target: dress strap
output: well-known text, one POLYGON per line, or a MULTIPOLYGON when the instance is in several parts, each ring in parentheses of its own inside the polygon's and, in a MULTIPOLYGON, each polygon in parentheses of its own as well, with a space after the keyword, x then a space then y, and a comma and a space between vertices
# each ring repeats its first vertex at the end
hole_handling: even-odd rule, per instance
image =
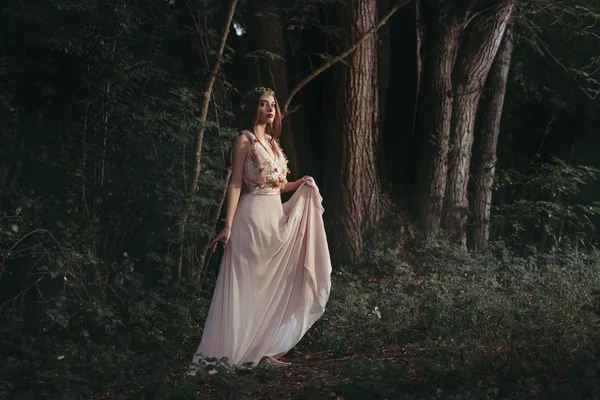
POLYGON ((245 135, 251 142, 251 145, 254 146, 256 139, 253 133, 248 130, 243 130, 241 133, 245 135))

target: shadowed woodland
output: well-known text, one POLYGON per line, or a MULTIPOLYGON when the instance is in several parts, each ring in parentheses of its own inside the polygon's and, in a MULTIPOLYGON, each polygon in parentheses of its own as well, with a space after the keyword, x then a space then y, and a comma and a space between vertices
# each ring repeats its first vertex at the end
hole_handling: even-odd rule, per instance
POLYGON ((600 399, 599 293, 600 289, 599 212, 600 124, 600 2, 593 0, 156 0, 145 1, 15 0, 1 6, 0 20, 0 398, 25 399, 590 399, 600 399), (230 374, 225 359, 191 377, 184 375, 203 331, 222 251, 210 254, 207 244, 221 228, 227 183, 231 174, 230 149, 240 129, 238 114, 242 93, 256 86, 273 87, 284 117, 281 144, 289 159, 292 179, 313 175, 323 197, 324 216, 333 264, 332 291, 327 311, 285 359, 294 365, 283 369, 263 366, 230 374))

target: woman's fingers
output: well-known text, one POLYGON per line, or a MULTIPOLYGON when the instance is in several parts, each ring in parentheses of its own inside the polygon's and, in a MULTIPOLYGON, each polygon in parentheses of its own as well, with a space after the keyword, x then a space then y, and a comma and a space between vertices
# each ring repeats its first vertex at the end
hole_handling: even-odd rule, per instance
POLYGON ((304 176, 302 181, 310 186, 314 186, 314 181, 312 177, 308 176, 304 176))
POLYGON ((223 247, 224 249, 227 245, 229 240, 229 235, 228 235, 224 233, 221 233, 210 243, 211 251, 213 254, 216 250, 219 241, 223 241, 223 247))
POLYGON ((222 239, 222 235, 220 234, 211 242, 210 246, 212 254, 213 253, 215 252, 218 242, 222 239))

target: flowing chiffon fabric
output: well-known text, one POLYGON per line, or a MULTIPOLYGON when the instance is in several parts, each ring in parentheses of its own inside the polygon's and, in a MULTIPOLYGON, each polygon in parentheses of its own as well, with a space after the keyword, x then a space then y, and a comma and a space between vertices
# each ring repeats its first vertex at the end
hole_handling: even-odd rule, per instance
POLYGON ((240 365, 248 362, 257 363, 265 356, 279 358, 296 345, 306 332, 323 313, 330 294, 331 264, 322 217, 323 211, 319 189, 313 184, 302 184, 289 200, 282 205, 278 190, 268 183, 280 178, 282 169, 287 174, 287 162, 281 152, 276 158, 249 131, 244 131, 253 144, 244 167, 244 192, 240 198, 232 224, 230 239, 223 256, 215 290, 200 344, 192 362, 199 363, 202 357, 227 357, 229 364, 240 365))

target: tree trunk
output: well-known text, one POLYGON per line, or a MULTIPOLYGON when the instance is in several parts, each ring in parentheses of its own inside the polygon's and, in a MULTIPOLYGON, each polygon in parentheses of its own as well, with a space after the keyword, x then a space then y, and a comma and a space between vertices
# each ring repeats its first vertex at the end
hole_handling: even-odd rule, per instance
MULTIPOLYGON (((423 22, 423 18, 421 10, 422 4, 422 0, 415 0, 415 45, 416 73, 416 94, 415 98, 418 100, 423 77, 423 46, 426 27, 423 22)), ((418 106, 418 101, 414 101, 414 107, 411 131, 411 136, 414 137, 416 129, 418 106)))
MULTIPOLYGON (((378 66, 378 92, 379 112, 378 131, 383 133, 385 128, 387 104, 390 82, 391 52, 391 29, 390 24, 385 24, 378 32, 378 44, 377 48, 378 66)), ((386 154, 384 146, 384 140, 379 139, 376 153, 378 154, 377 160, 380 182, 383 188, 388 188, 389 182, 386 172, 386 154)), ((391 0, 378 0, 377 5, 378 15, 383 15, 390 7, 391 0)))
POLYGON ((419 92, 418 108, 416 124, 421 146, 421 162, 418 169, 416 201, 417 207, 419 230, 426 239, 436 236, 439 232, 446 184, 448 147, 450 134, 452 107, 452 87, 451 76, 460 30, 460 25, 452 21, 438 21, 433 22, 428 31, 426 42, 425 59, 421 86, 419 92))
MULTIPOLYGON (((329 242, 332 255, 337 262, 348 263, 355 262, 362 252, 364 234, 379 222, 385 212, 385 208, 377 169, 376 152, 379 136, 379 115, 377 66, 377 34, 375 33, 362 42, 358 49, 345 59, 347 65, 338 65, 332 68, 329 81, 331 90, 324 91, 326 98, 322 104, 332 105, 325 112, 322 118, 327 152, 324 163, 324 183, 329 242)), ((340 25, 346 33, 340 47, 345 48, 359 40, 364 33, 376 23, 376 0, 356 0, 338 13, 340 25)))
POLYGON ((452 114, 452 132, 448 162, 448 176, 442 220, 443 227, 450 240, 458 242, 466 249, 466 236, 468 212, 468 191, 469 173, 476 115, 484 84, 501 42, 513 8, 513 1, 505 1, 498 7, 480 16, 473 26, 464 50, 459 58, 455 77, 456 81, 452 114))
MULTIPOLYGON (((263 58, 258 60, 260 68, 260 76, 263 82, 258 84, 273 88, 280 103, 280 107, 287 98, 290 91, 288 75, 285 58, 284 29, 280 15, 281 4, 279 0, 255 0, 255 7, 256 12, 254 16, 255 28, 257 33, 254 35, 258 49, 265 50, 278 56, 271 58, 263 58)), ((281 137, 282 146, 288 158, 291 171, 291 176, 294 180, 299 177, 300 164, 298 156, 297 143, 294 138, 291 122, 287 118, 282 125, 283 131, 281 137)))
POLYGON ((490 222, 493 186, 497 156, 497 144, 500 131, 500 125, 513 48, 512 35, 512 24, 509 24, 491 69, 488 84, 489 95, 483 104, 481 119, 480 136, 477 140, 478 144, 474 159, 473 171, 474 175, 473 192, 472 236, 469 245, 474 252, 482 248, 488 243, 490 232, 490 222))

